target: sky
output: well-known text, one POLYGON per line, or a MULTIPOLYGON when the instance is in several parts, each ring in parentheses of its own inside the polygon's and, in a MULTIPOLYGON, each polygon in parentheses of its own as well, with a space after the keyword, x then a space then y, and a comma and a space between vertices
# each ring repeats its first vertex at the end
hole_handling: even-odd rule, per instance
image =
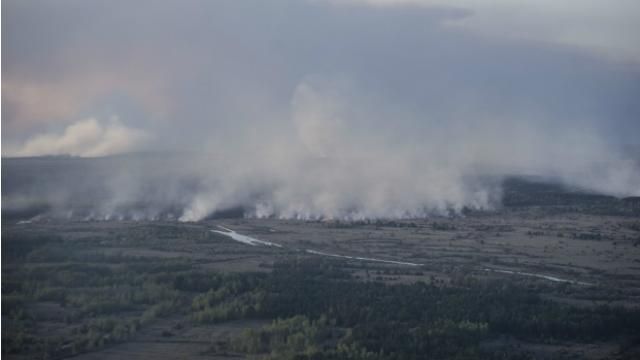
MULTIPOLYGON (((397 214, 423 206, 388 189, 399 183, 424 195, 418 199, 433 199, 433 193, 449 194, 436 201, 438 209, 453 204, 486 203, 492 196, 483 191, 469 196, 465 178, 474 174, 525 172, 559 177, 583 187, 618 195, 640 193, 638 170, 628 150, 640 147, 640 3, 632 0, 508 0, 276 0, 270 1, 138 0, 133 2, 97 0, 6 0, 2 2, 2 156, 69 155, 91 157, 131 152, 188 151, 211 155, 216 164, 199 164, 196 172, 210 174, 243 163, 249 170, 233 170, 235 178, 260 177, 283 191, 273 197, 294 198, 311 213, 342 213, 354 203, 370 206, 397 201, 397 214), (371 191, 347 204, 336 205, 329 190, 309 208, 306 192, 340 188, 349 192, 371 179, 371 191), (321 183, 299 178, 319 170, 325 177, 328 170, 313 164, 331 161, 330 172, 345 171, 349 176, 321 183), (423 191, 424 182, 448 184, 423 191), (359 170, 360 163, 376 164, 359 170)), ((213 205, 191 206, 210 211, 213 205)))

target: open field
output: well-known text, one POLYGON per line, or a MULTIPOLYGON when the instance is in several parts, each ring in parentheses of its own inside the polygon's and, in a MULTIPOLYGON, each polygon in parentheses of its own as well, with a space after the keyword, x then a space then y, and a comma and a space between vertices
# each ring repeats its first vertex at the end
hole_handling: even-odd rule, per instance
POLYGON ((4 221, 2 232, 3 355, 9 358, 61 358, 76 356, 81 359, 205 358, 224 359, 244 357, 301 358, 408 358, 406 343, 393 355, 389 341, 362 342, 363 329, 400 330, 405 326, 439 330, 416 339, 443 342, 440 346, 417 344, 420 356, 504 358, 635 358, 640 350, 637 330, 640 325, 640 219, 626 207, 623 212, 596 206, 560 206, 543 204, 506 207, 492 212, 468 212, 464 215, 424 219, 356 221, 312 221, 230 218, 188 223, 169 221, 85 221, 38 217, 32 220, 4 221), (410 310, 426 319, 416 323, 401 316, 415 305, 421 310, 410 310), (371 292, 364 304, 353 308, 361 296, 340 288, 346 285, 358 294, 371 292), (362 305, 372 313, 358 321, 358 310, 362 305), (498 308, 514 312, 507 318, 500 317, 498 308), (239 241, 229 236, 229 229, 243 236, 239 241), (440 308, 442 303, 449 304, 432 315, 429 309, 440 308), (387 306, 398 316, 389 319, 387 306), (277 318, 290 320, 271 324, 277 318))

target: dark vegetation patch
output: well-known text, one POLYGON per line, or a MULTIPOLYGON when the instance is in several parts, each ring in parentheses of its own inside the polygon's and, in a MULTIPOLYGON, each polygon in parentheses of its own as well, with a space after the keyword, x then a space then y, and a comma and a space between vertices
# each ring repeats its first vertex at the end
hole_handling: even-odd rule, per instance
POLYGON ((640 215, 640 197, 617 198, 612 196, 592 193, 579 189, 569 188, 561 184, 547 181, 542 179, 515 177, 511 177, 503 180, 503 205, 508 208, 544 207, 546 211, 567 212, 577 212, 602 215, 635 216, 640 215))
MULTIPOLYGON (((166 259, 95 255, 88 261, 81 261, 89 248, 121 241, 121 232, 114 231, 105 237, 94 237, 94 243, 26 232, 3 234, 3 256, 2 303, 2 350, 5 355, 22 355, 32 358, 57 358, 97 350, 120 343, 135 340, 143 330, 167 318, 179 318, 191 326, 207 326, 235 320, 266 320, 274 322, 264 327, 248 329, 241 334, 211 341, 209 354, 244 354, 273 359, 525 359, 534 356, 524 349, 496 350, 481 345, 508 334, 524 342, 551 344, 566 342, 619 342, 621 351, 630 348, 640 323, 640 310, 613 306, 581 307, 555 302, 540 296, 538 288, 510 281, 480 281, 467 275, 447 283, 436 281, 395 284, 377 281, 378 277, 356 278, 356 273, 374 271, 378 265, 354 264, 337 260, 292 255, 272 265, 268 273, 245 272, 229 273, 207 270, 198 266, 198 262, 187 258, 166 259)), ((162 225, 154 229, 141 226, 133 228, 128 237, 136 247, 143 245, 143 238, 153 241, 188 235, 197 237, 198 231, 162 225)), ((176 338, 181 330, 171 328, 158 332, 162 338, 176 338)), ((388 270, 383 274, 420 273, 420 269, 388 270)))

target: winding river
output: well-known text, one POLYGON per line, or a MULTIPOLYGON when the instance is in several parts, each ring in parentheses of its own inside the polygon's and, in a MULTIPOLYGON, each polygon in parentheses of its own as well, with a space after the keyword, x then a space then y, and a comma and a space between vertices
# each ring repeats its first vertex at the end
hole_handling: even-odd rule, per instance
MULTIPOLYGON (((365 257, 353 256, 331 253, 310 249, 302 249, 305 253, 321 256, 354 260, 392 264, 406 266, 421 266, 425 264, 402 261, 389 260, 365 257)), ((267 241, 261 240, 245 235, 236 232, 226 227, 218 226, 221 230, 209 230, 212 232, 224 235, 238 242, 252 246, 267 246, 271 247, 284 248, 283 245, 267 241)), ((501 269, 483 268, 482 271, 539 278, 554 282, 575 284, 576 285, 590 286, 594 285, 593 283, 561 278, 553 276, 542 274, 501 269)))

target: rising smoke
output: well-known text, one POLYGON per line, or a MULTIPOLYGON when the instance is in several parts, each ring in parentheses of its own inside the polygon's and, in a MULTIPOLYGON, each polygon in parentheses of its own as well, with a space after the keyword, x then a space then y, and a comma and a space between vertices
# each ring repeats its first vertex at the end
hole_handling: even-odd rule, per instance
POLYGON ((3 156, 70 155, 83 157, 3 159, 2 209, 8 211, 94 219, 176 219, 193 222, 230 209, 242 209, 244 216, 313 219, 403 218, 461 213, 465 209, 491 209, 501 206, 501 180, 510 175, 538 175, 579 189, 618 196, 640 195, 640 170, 637 153, 627 151, 625 145, 637 145, 640 110, 640 72, 634 59, 631 65, 617 61, 637 52, 627 48, 623 55, 602 57, 577 46, 592 43, 556 37, 549 29, 565 29, 565 24, 528 23, 526 29, 533 37, 506 37, 498 14, 502 14, 499 4, 478 8, 492 11, 476 17, 472 10, 429 6, 428 2, 385 2, 353 1, 344 6, 334 1, 254 1, 178 2, 138 1, 132 4, 105 2, 86 3, 70 0, 46 2, 7 1, 3 40, 3 156), (498 18, 479 36, 451 23, 480 26, 487 13, 498 18))
POLYGON ((24 176, 40 179, 12 184, 15 168, 5 168, 9 190, 3 194, 3 209, 40 204, 52 214, 91 219, 177 219, 183 221, 197 221, 230 209, 241 208, 245 216, 305 219, 338 219, 411 218, 462 213, 462 209, 493 209, 500 206, 502 180, 509 175, 541 175, 581 189, 620 196, 640 195, 640 170, 637 163, 611 151, 593 131, 566 129, 555 136, 543 128, 533 126, 531 121, 485 119, 450 121, 447 126, 425 119, 419 122, 402 112, 394 113, 378 107, 374 98, 365 96, 366 91, 346 81, 309 77, 299 84, 293 92, 288 120, 280 123, 269 122, 265 128, 249 129, 239 137, 209 144, 207 151, 196 153, 153 153, 87 159, 67 158, 14 160, 16 167, 35 162, 24 176), (58 172, 42 178, 48 167, 58 172))

